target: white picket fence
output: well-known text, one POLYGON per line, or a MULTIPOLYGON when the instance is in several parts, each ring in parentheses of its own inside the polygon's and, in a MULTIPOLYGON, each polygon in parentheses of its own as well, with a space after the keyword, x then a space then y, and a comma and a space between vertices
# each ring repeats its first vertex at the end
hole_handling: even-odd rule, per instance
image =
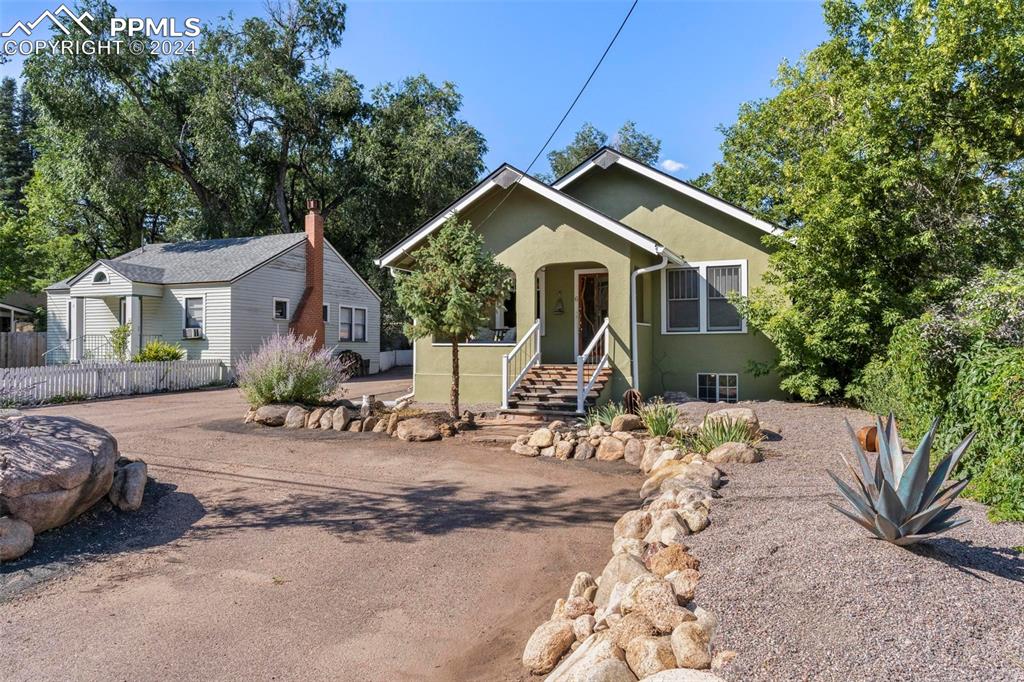
POLYGON ((387 371, 393 367, 398 366, 411 366, 413 363, 413 350, 392 350, 390 351, 381 351, 379 361, 381 373, 387 371))
POLYGON ((222 382, 225 378, 225 367, 220 360, 185 360, 177 361, 132 363, 110 362, 99 362, 76 365, 55 365, 36 367, 0 369, 0 402, 11 404, 37 404, 49 402, 193 389, 222 382))

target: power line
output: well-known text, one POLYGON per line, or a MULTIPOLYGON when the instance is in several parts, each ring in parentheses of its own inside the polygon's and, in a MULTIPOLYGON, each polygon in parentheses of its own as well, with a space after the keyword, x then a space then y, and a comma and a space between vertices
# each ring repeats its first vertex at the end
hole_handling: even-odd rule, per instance
POLYGON ((600 67, 625 26, 638 3, 639 0, 633 0, 631 6, 592 70, 558 123, 525 170, 522 176, 518 177, 508 189, 500 201, 478 225, 482 226, 497 211, 518 185, 522 178, 528 175, 533 166, 542 155, 581 97, 600 67))

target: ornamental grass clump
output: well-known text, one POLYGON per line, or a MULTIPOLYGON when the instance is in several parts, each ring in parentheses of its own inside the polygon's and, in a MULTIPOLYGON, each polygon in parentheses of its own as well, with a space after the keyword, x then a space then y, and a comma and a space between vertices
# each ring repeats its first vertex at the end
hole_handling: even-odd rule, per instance
POLYGON ((610 401, 605 404, 588 409, 584 419, 584 424, 588 427, 598 425, 609 427, 616 416, 625 414, 625 410, 622 405, 613 401, 610 401))
POLYGON ((935 536, 967 523, 967 519, 952 519, 961 507, 948 507, 969 483, 969 477, 947 485, 947 479, 974 438, 973 431, 937 464, 933 472, 929 475, 931 448, 939 422, 936 418, 909 461, 905 460, 901 442, 894 417, 891 412, 884 428, 880 418, 876 417, 878 433, 878 454, 873 470, 851 426, 847 423, 858 465, 857 469, 844 457, 845 462, 856 484, 853 489, 829 471, 844 497, 855 507, 853 512, 830 502, 830 506, 859 524, 879 538, 901 546, 910 545, 935 536))
POLYGON ((655 436, 668 436, 675 425, 678 418, 678 412, 675 406, 666 403, 660 398, 656 398, 641 407, 639 411, 639 415, 650 435, 655 436))
POLYGON ((256 407, 273 403, 287 403, 316 404, 334 392, 339 384, 351 377, 351 366, 334 357, 329 349, 313 350, 314 339, 307 337, 300 338, 290 334, 268 337, 256 351, 240 360, 236 369, 237 383, 250 405, 256 407))
POLYGON ((159 362, 183 360, 186 356, 185 350, 179 345, 156 339, 147 343, 132 359, 133 362, 159 362))
POLYGON ((759 434, 752 434, 749 424, 745 421, 737 419, 723 418, 709 420, 706 418, 696 433, 689 436, 684 436, 680 438, 679 446, 685 448, 689 451, 706 454, 726 443, 735 442, 756 446, 765 438, 759 434))

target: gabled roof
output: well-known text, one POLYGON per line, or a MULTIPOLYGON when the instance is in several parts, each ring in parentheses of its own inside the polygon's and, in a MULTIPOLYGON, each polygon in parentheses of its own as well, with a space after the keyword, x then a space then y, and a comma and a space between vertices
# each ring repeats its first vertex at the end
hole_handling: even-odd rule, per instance
POLYGON ((296 232, 269 236, 219 239, 187 242, 149 244, 113 259, 101 259, 72 278, 51 285, 48 290, 65 289, 74 284, 99 265, 103 265, 134 282, 161 284, 178 284, 232 281, 283 252, 305 241, 305 232, 296 232))
POLYGON ((758 218, 748 211, 725 200, 715 196, 695 186, 649 166, 605 145, 600 149, 572 170, 554 182, 551 186, 560 191, 595 168, 606 169, 616 164, 657 182, 688 197, 737 219, 764 232, 775 235, 781 235, 786 232, 783 228, 758 218))
POLYGON ((665 255, 678 262, 682 260, 658 242, 564 193, 552 187, 506 163, 502 165, 465 194, 436 215, 407 237, 374 261, 377 266, 388 267, 444 224, 451 216, 462 212, 496 188, 509 189, 513 184, 543 197, 567 209, 639 247, 658 256, 665 255))

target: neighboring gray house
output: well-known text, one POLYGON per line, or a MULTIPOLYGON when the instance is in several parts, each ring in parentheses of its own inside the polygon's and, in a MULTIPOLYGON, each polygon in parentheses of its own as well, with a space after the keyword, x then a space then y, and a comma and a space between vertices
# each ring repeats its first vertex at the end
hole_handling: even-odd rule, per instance
POLYGON ((380 297, 323 237, 323 221, 316 206, 311 206, 304 233, 146 245, 114 259, 97 261, 77 275, 47 287, 47 362, 51 364, 112 357, 109 332, 122 323, 132 323, 131 354, 155 338, 181 345, 190 360, 220 359, 229 369, 270 335, 290 332, 319 336, 329 349, 357 351, 369 365, 369 372, 379 372, 380 297), (323 267, 306 267, 319 259, 323 267))
POLYGON ((0 333, 19 331, 34 331, 35 308, 45 305, 45 298, 38 294, 32 294, 25 291, 14 291, 0 295, 0 333))

